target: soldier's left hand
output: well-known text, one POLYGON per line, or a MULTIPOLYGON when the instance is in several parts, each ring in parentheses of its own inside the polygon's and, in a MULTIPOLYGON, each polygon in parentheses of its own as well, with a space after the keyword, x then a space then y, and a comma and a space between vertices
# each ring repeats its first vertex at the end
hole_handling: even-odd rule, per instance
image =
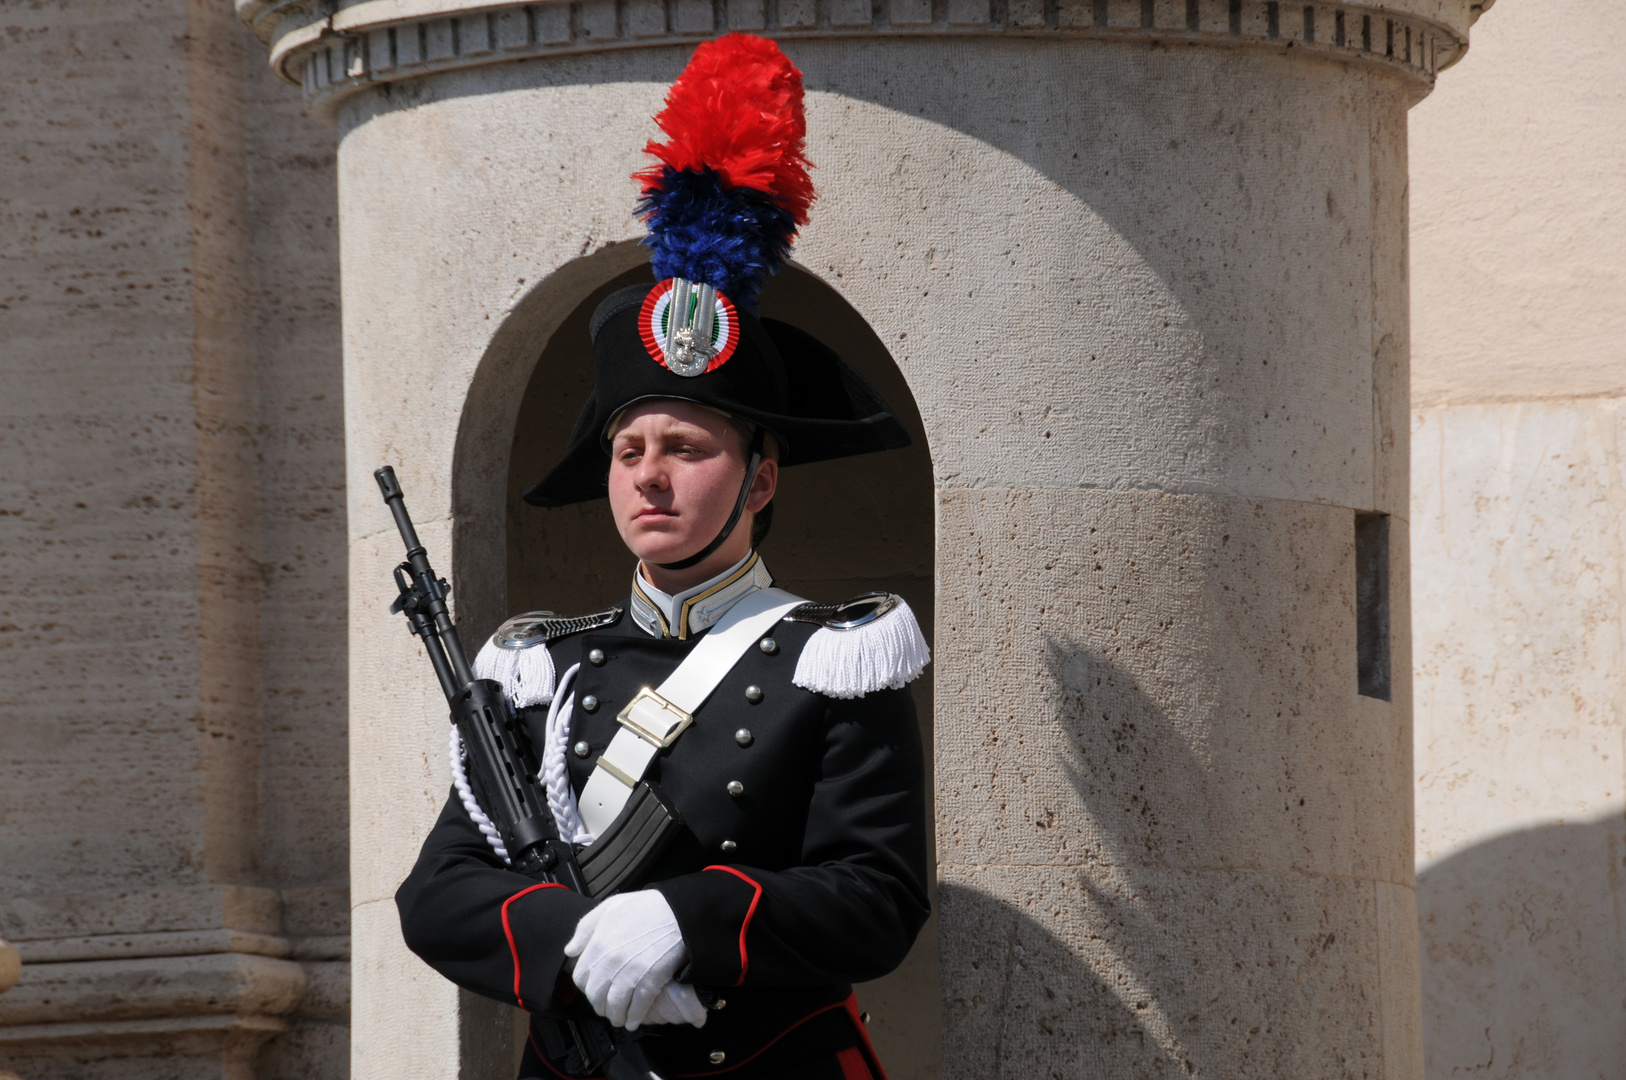
POLYGON ((703 1027, 709 1014, 701 1002, 693 986, 673 981, 668 983, 656 996, 643 1023, 679 1025, 686 1022, 697 1028, 703 1027))
POLYGON ((597 1012, 613 1024, 631 1030, 643 1023, 655 1001, 688 957, 674 913, 661 893, 654 890, 642 890, 610 897, 582 917, 564 951, 567 956, 578 959, 571 977, 597 1012))

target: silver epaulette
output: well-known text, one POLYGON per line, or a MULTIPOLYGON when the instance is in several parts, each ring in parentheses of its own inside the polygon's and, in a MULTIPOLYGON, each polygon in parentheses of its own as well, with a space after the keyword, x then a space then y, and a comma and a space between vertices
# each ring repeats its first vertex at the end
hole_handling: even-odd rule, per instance
POLYGON ((817 625, 834 630, 852 630, 873 622, 897 608, 902 598, 890 592, 870 592, 839 603, 820 604, 810 603, 802 605, 785 616, 785 621, 798 621, 817 625))
POLYGON ((624 612, 621 606, 613 606, 598 612, 577 616, 563 616, 550 611, 532 611, 515 616, 502 623, 492 638, 501 649, 525 649, 540 644, 546 644, 576 633, 607 627, 616 623, 624 612))

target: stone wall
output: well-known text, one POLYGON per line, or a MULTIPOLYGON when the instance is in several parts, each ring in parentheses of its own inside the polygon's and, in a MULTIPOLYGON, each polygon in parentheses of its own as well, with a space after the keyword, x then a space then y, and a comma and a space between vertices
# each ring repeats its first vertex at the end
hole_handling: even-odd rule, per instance
POLYGON ((1473 1074, 1490 1080, 1579 1080, 1626 1075, 1626 647, 1621 628, 1626 595, 1626 242, 1620 178, 1626 171, 1626 100, 1621 79, 1626 7, 1612 0, 1504 2, 1477 28, 1472 54, 1412 116, 1414 354, 1413 485, 1417 732, 1417 852, 1423 949, 1424 1039, 1430 1080, 1473 1074), (1557 30, 1567 44, 1557 52, 1530 46, 1557 30))
POLYGON ((0 165, 0 294, 3 437, 0 441, 0 665, 9 693, 0 724, 0 929, 23 957, 21 982, 0 1000, 0 1064, 29 1077, 243 1076, 263 1049, 262 1076, 335 1078, 348 1071, 342 418, 337 326, 332 135, 309 122, 252 51, 256 46, 223 3, 149 2, 13 8, 0 35, 1 115, 8 151, 0 165))

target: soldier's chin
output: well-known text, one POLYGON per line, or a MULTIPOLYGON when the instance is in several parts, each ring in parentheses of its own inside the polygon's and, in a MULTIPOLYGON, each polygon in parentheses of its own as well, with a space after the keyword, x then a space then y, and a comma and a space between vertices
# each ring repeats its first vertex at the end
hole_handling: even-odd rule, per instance
POLYGON ((625 543, 638 558, 648 563, 659 564, 677 562, 703 547, 704 541, 695 541, 686 536, 677 534, 667 528, 658 525, 651 527, 634 526, 631 536, 624 537, 625 543))

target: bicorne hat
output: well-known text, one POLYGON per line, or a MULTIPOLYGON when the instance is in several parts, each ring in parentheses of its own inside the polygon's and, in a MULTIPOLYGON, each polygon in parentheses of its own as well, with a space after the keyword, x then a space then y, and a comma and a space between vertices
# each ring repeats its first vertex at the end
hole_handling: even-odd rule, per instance
POLYGON ((595 386, 571 433, 564 457, 523 496, 530 504, 552 508, 605 496, 609 463, 608 425, 625 408, 649 399, 683 399, 750 421, 778 437, 781 465, 788 466, 907 446, 910 438, 882 397, 834 351, 795 325, 755 315, 763 280, 782 266, 814 195, 804 155, 805 127, 800 74, 773 41, 734 33, 699 46, 655 119, 670 141, 645 146, 658 162, 635 176, 643 184, 638 213, 646 221, 656 284, 619 290, 602 302, 591 320, 595 386))

